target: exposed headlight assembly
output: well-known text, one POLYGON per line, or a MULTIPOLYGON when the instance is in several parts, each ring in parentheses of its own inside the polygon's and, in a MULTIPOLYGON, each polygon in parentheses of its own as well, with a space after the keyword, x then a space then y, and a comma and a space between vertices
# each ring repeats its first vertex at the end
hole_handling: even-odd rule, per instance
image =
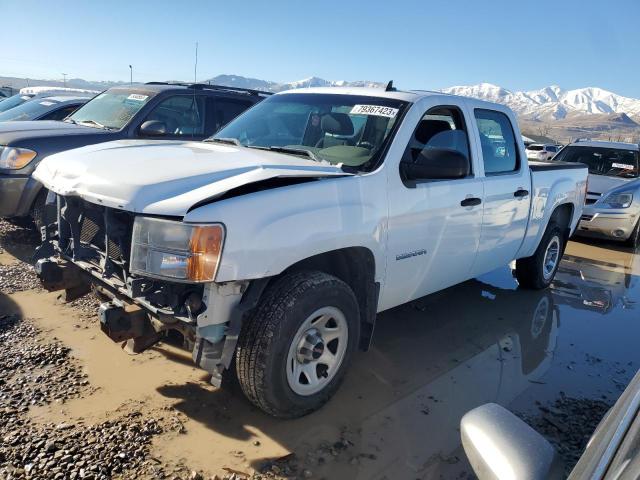
POLYGON ((23 168, 36 157, 37 153, 35 151, 23 148, 10 147, 6 146, 0 146, 0 168, 15 170, 23 168))
POLYGON ((215 279, 223 245, 225 232, 222 224, 186 224, 181 222, 147 217, 136 217, 133 230, 131 261, 131 272, 143 275, 183 282, 209 282, 215 279))
POLYGON ((620 208, 629 208, 633 200, 633 193, 614 193, 607 196, 601 200, 601 204, 605 205, 609 208, 619 209, 620 208))

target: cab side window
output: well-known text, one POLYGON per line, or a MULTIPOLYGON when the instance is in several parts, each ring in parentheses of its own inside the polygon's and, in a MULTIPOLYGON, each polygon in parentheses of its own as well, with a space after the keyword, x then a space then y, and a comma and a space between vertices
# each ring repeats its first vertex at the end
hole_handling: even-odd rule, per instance
POLYGON ((56 110, 48 114, 41 119, 43 120, 62 120, 79 108, 79 105, 70 105, 72 106, 67 106, 56 110))
POLYGON ((409 170, 416 170, 415 165, 426 167, 421 176, 423 180, 442 180, 467 177, 472 172, 468 136, 463 114, 456 106, 438 106, 427 111, 418 124, 404 153, 401 163, 401 174, 406 185, 409 170), (452 170, 448 168, 448 164, 454 165, 458 166, 452 170))
POLYGON ((254 104, 252 102, 220 97, 210 97, 208 100, 208 107, 207 107, 209 118, 207 124, 207 134, 213 134, 219 130, 254 104))
POLYGON ((462 114, 456 107, 438 107, 428 111, 422 118, 417 127, 409 144, 407 151, 414 160, 422 150, 432 148, 447 148, 458 151, 463 154, 468 158, 470 157, 468 139, 462 114))
POLYGON ((518 171, 520 166, 517 144, 511 123, 509 119, 504 113, 492 110, 482 109, 475 109, 474 113, 479 132, 485 173, 488 177, 490 175, 503 174, 518 171))
POLYGON ((168 136, 186 137, 201 136, 205 136, 205 97, 201 96, 184 95, 170 97, 162 101, 150 112, 145 121, 158 121, 164 124, 168 136))

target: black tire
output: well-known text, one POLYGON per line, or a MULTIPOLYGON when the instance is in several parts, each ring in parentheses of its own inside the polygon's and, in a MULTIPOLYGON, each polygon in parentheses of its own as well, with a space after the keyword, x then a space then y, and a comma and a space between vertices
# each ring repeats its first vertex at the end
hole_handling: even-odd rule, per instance
POLYGON ((638 220, 632 233, 630 237, 626 242, 627 246, 631 247, 632 248, 638 248, 640 245, 640 220, 638 220))
POLYGON ((246 397, 259 408, 270 415, 281 418, 296 418, 317 410, 328 401, 340 386, 359 341, 360 327, 358 303, 353 292, 347 284, 337 278, 322 272, 313 271, 296 273, 284 276, 268 288, 252 316, 244 322, 240 333, 236 355, 236 365, 238 381, 246 397), (287 358, 291 344, 303 323, 316 311, 324 307, 334 307, 342 312, 346 320, 348 335, 345 352, 341 363, 333 376, 321 390, 311 395, 301 395, 293 391, 287 379, 287 358))
POLYGON ((44 219, 45 205, 48 192, 47 188, 43 188, 38 194, 30 210, 30 216, 33 223, 38 234, 44 225, 44 219))
POLYGON ((551 284, 559 266, 565 247, 565 239, 561 227, 551 220, 533 256, 516 260, 515 275, 521 288, 531 289, 542 289, 546 288, 551 284), (545 276, 544 261, 547 248, 552 241, 556 236, 559 242, 559 257, 552 272, 545 276))

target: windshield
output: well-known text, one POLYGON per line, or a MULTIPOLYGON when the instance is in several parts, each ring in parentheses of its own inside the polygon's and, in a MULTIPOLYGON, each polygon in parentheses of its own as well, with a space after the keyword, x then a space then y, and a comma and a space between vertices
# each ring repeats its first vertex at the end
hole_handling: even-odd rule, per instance
POLYGON ((114 129, 118 130, 125 126, 134 115, 150 100, 151 96, 147 94, 134 93, 130 91, 123 92, 119 91, 108 92, 101 93, 81 107, 68 118, 68 120, 77 123, 100 128, 114 129))
POLYGON ((33 99, 25 102, 0 114, 0 121, 9 121, 32 120, 47 112, 60 102, 51 100, 45 98, 43 99, 33 99))
POLYGON ((543 146, 541 145, 529 145, 529 146, 525 148, 527 148, 527 150, 534 151, 541 151, 543 150, 543 146))
POLYGON ((576 146, 567 146, 554 157, 553 161, 560 161, 582 163, 587 165, 590 174, 615 177, 634 178, 638 177, 639 173, 638 151, 614 148, 582 146, 574 145, 576 146))
POLYGON ((272 96, 247 111, 217 133, 214 138, 221 139, 231 139, 246 147, 280 149, 281 153, 296 154, 295 150, 302 151, 308 156, 336 164, 342 164, 366 169, 383 148, 407 103, 399 100, 366 96, 330 94, 293 93, 272 96))
POLYGON ((31 99, 33 95, 28 95, 16 94, 0 102, 0 112, 3 112, 13 108, 31 99))

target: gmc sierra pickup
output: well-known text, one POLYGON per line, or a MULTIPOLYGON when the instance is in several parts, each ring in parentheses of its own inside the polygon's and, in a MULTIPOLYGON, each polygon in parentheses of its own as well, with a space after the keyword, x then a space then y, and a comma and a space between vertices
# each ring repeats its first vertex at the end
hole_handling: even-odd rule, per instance
POLYGON ((366 350, 371 341, 377 313, 466 280, 516 260, 515 274, 522 288, 547 288, 555 275, 567 241, 579 222, 585 197, 587 168, 580 164, 528 164, 514 113, 505 106, 445 94, 415 91, 387 89, 336 88, 299 90, 274 95, 254 106, 205 142, 127 140, 98 144, 47 157, 33 175, 51 191, 46 207, 58 215, 43 230, 44 242, 36 268, 47 290, 64 290, 68 300, 89 292, 89 282, 106 301, 100 307, 101 328, 133 353, 145 349, 171 330, 180 332, 197 365, 209 371, 216 386, 232 363, 243 391, 256 406, 276 417, 297 417, 320 408, 339 387, 357 346, 366 350))

